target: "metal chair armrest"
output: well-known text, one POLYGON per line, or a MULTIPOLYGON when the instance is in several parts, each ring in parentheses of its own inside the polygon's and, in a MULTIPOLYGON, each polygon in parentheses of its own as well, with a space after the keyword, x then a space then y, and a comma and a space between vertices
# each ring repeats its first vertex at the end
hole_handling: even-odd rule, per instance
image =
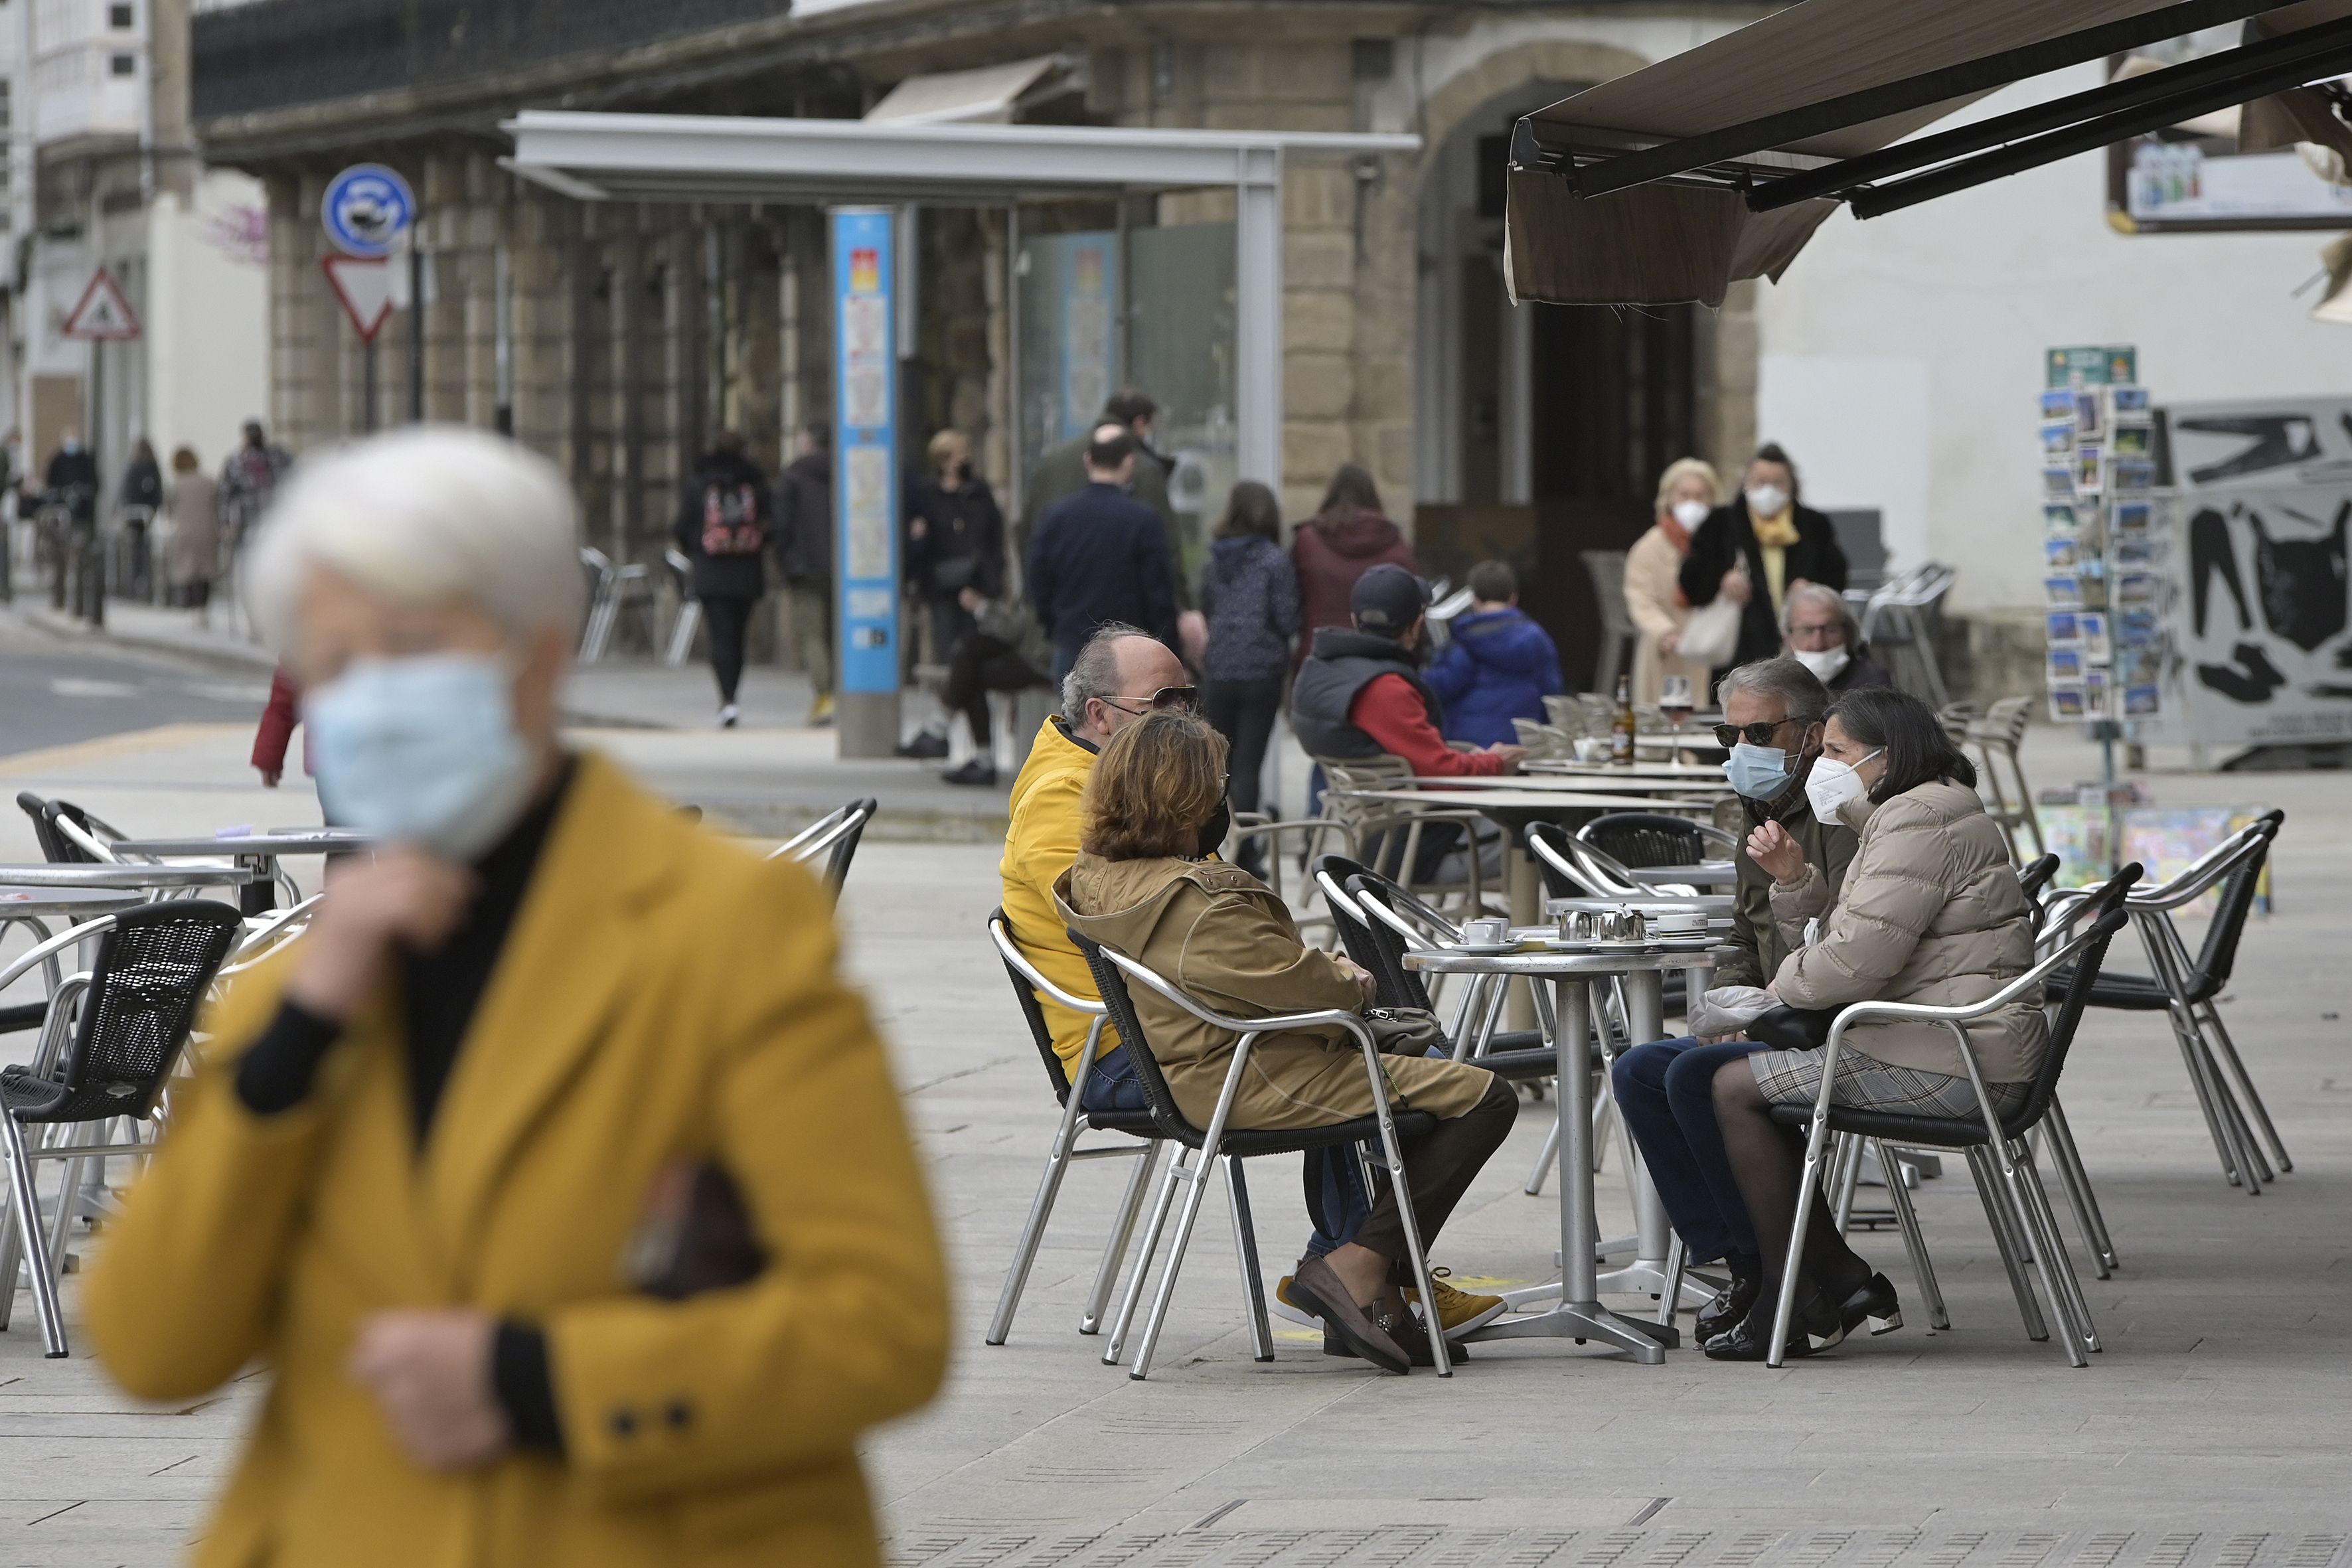
POLYGON ((2172 880, 2143 893, 2137 891, 2127 897, 2126 907, 2136 911, 2168 911, 2186 905, 2236 873, 2249 858, 2266 851, 2268 845, 2257 827, 2249 827, 2228 841, 2172 880))
POLYGON ((1376 1046, 1369 1027, 1359 1014, 1339 1009, 1330 1009, 1246 1018, 1225 1016, 1206 1008, 1152 970, 1106 946, 1102 950, 1106 957, 1129 977, 1139 980, 1198 1019, 1217 1027, 1251 1035, 1274 1031, 1331 1026, 1341 1026, 1365 1042, 1376 1046))
POLYGON ((1108 1008, 1099 997, 1083 998, 1076 995, 1046 978, 1026 957, 1000 920, 990 920, 989 926, 992 939, 1004 961, 1034 988, 1060 1005, 1081 1014, 1095 1016, 1108 1016, 1108 1008))
POLYGON ((99 917, 71 927, 37 943, 0 972, 0 991, 4 991, 37 963, 69 947, 101 934, 114 927, 114 919, 111 915, 99 917))

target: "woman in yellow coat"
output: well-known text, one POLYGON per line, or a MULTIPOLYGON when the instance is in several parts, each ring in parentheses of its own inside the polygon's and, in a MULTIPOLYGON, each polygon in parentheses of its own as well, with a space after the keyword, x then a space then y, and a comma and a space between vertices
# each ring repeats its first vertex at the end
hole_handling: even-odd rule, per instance
POLYGON ((251 591, 299 676, 325 807, 390 847, 336 876, 310 932, 229 987, 159 1152, 109 1233, 84 1303, 104 1363, 136 1395, 191 1399, 262 1362, 272 1380, 257 1424, 195 1557, 209 1568, 273 1565, 877 1563, 877 1535, 854 1448, 863 1429, 924 1403, 942 1375, 947 1317, 942 1258, 882 1045, 859 998, 840 981, 827 897, 796 868, 764 863, 689 824, 599 760, 560 749, 555 700, 579 607, 572 502, 552 468, 494 437, 431 428, 384 437, 316 460, 294 479, 261 539, 251 591))

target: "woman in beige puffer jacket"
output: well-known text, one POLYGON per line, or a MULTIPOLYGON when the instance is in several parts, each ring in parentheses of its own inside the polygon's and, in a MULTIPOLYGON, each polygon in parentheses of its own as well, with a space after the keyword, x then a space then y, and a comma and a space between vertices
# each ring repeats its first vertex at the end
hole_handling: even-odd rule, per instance
MULTIPOLYGON (((1773 917, 1790 950, 1771 986, 1782 1005, 1827 1016, 1864 1000, 1956 1007, 1987 1000, 2028 970, 2033 959, 2029 909, 2003 837, 1975 794, 1976 772, 1925 702, 1896 689, 1850 692, 1827 716, 1823 752, 1806 782, 1815 816, 1855 828, 1860 841, 1837 897, 1774 824, 1758 829, 1748 852, 1774 877, 1773 917), (1818 916, 1823 924, 1812 945, 1801 946, 1803 926, 1818 916)), ((1803 1138, 1770 1119, 1773 1104, 1813 1104, 1820 1090, 1823 1049, 1762 1050, 1717 1070, 1714 1100, 1726 1146, 1762 1250, 1765 1283, 1748 1320, 1706 1347, 1717 1359, 1764 1359, 1792 1225, 1803 1138)), ((1832 1099, 1840 1106, 1976 1120, 1981 1113, 1956 1042, 1943 1026, 1916 1021, 1857 1025, 1843 1037, 1832 1099)), ((1822 1207, 1810 1223, 1798 1293, 1801 1326, 1790 1349, 1826 1347, 1867 1319, 1880 1333, 1901 1325, 1892 1287, 1848 1248, 1822 1207)), ((2021 999, 1969 1026, 1970 1047, 1998 1111, 2022 1100, 2044 1055, 2045 1035, 2039 1000, 2021 999)))

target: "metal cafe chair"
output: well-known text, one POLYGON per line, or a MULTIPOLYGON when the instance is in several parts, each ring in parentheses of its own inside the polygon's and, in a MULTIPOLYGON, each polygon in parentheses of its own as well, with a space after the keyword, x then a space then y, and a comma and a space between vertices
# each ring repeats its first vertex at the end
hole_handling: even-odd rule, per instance
POLYGON ((666 646, 665 664, 671 668, 683 665, 690 655, 702 618, 702 606, 693 591, 691 562, 684 553, 673 548, 664 551, 664 563, 671 577, 673 589, 677 594, 678 608, 666 646))
MULTIPOLYGON (((2073 913, 2091 916, 2087 928, 2037 961, 2028 972, 1980 1003, 1952 1007, 1868 1001, 1846 1007, 1832 1025, 1822 1059, 1821 1087, 1813 1105, 1774 1105, 1775 1121, 1809 1130, 1788 1258, 1801 1258, 1814 1195, 1821 1189, 1832 1132, 1853 1134, 1885 1144, 1960 1151, 1969 1163, 2030 1339, 2045 1341, 2050 1331, 2023 1271, 2029 1264, 2036 1274, 2071 1365, 2086 1366, 2085 1351, 2102 1348, 2024 1137, 2045 1115, 2109 944, 2126 920, 2125 901, 2142 868, 2128 864, 2073 913), (1853 1025, 1879 1019, 1921 1020, 1940 1024, 1953 1036, 1980 1111, 1978 1117, 1937 1117, 1833 1106, 1836 1061, 1853 1025), (2023 997, 2043 996, 2050 983, 2063 984, 2063 996, 2050 1013, 2047 1049, 2025 1098, 2005 1115, 1993 1107, 1965 1026, 2023 997)), ((1797 1268, 1783 1268, 1767 1364, 1780 1367, 1793 1317, 1797 1268)), ((1924 1247, 1908 1227, 1905 1237, 1932 1310, 1941 1319, 1944 1306, 1924 1247)), ((1889 1180, 1899 1211, 1908 1205, 1896 1179, 1889 1180)))
POLYGON ((1966 704, 1948 704, 1939 711, 1948 731, 1955 741, 1976 747, 1980 760, 1980 781, 1992 795, 1986 811, 2003 830, 2013 859, 2021 854, 2020 832, 2029 838, 2037 856, 2046 852, 2031 788, 2021 770, 2020 748, 2035 706, 2032 698, 2013 697, 1995 700, 1980 714, 1966 704))
MULTIPOLYGON (((1162 1136, 1181 1146, 1161 1185, 1103 1362, 1117 1365, 1180 1184, 1189 1189, 1171 1242, 1169 1256, 1130 1367, 1130 1378, 1146 1380, 1213 1165, 1223 1159, 1240 1262, 1251 1304, 1250 1322, 1255 1360, 1270 1363, 1273 1352, 1263 1286, 1257 1269, 1243 1162, 1253 1157, 1380 1142, 1385 1172, 1399 1195, 1407 1192, 1401 1139, 1433 1131, 1437 1120, 1425 1112, 1391 1109, 1375 1037, 1360 1016, 1337 1009, 1253 1018, 1231 1017, 1213 1012, 1147 967, 1073 931, 1136 1069, 1162 1136), (1276 1130, 1233 1129, 1228 1121, 1252 1049, 1263 1034, 1318 1026, 1344 1028, 1361 1052, 1375 1109, 1372 1114, 1320 1127, 1276 1130), (1197 1019, 1239 1036, 1219 1099, 1205 1130, 1184 1118, 1152 1056, 1128 988, 1130 979, 1148 987, 1197 1019)), ((1400 1197, 1399 1205, 1412 1282, 1424 1304, 1437 1300, 1412 1204, 1400 1197)), ((1451 1363, 1435 1312, 1423 1320, 1437 1375, 1451 1376, 1451 1363)))
POLYGON ((1066 1174, 1074 1161, 1134 1157, 1136 1162, 1078 1327, 1081 1335, 1097 1332, 1163 1143, 1150 1110, 1088 1112, 1082 1108, 1083 1089, 1097 1059, 1108 1009, 1098 998, 1079 996, 1055 984, 1033 964, 1011 933, 1009 920, 1001 906, 988 916, 988 931, 1004 965, 1060 1109, 1060 1118, 1047 1153, 1044 1174, 1013 1254, 985 1342, 992 1346, 1004 1344, 1066 1174), (1039 993, 1092 1019, 1074 1081, 1066 1071, 1037 996, 1039 993), (1118 1133, 1141 1141, 1133 1144, 1079 1148, 1076 1141, 1086 1130, 1118 1133))
POLYGON ((181 900, 151 904, 83 923, 34 948, 0 973, 2 989, 52 951, 96 938, 99 949, 91 971, 66 978, 46 1003, 35 1062, 0 1069, 0 1150, 7 1161, 12 1201, 0 1230, 0 1330, 7 1325, 20 1246, 26 1256, 47 1354, 53 1359, 68 1354, 58 1285, 73 1220, 93 1195, 81 1181, 86 1161, 148 1152, 137 1124, 152 1120, 205 993, 242 931, 244 916, 233 906, 211 900, 181 900), (33 1168, 37 1159, 69 1162, 46 1235, 33 1168), (99 1132, 83 1142, 51 1142, 51 1131, 95 1124, 99 1132), (131 1131, 127 1142, 106 1137, 106 1123, 129 1118, 131 1131))
MULTIPOLYGON (((2092 1006, 2167 1014, 2226 1178, 2251 1195, 2294 1165, 2217 1009, 2217 999, 2229 980, 2271 846, 2284 820, 2284 812, 2273 810, 2225 840, 2171 880, 2135 893, 2127 906, 2153 974, 2103 974, 2091 993, 2092 1006), (2200 952, 2192 959, 2172 919, 2173 912, 2218 887, 2218 902, 2200 952)), ((2065 891, 2053 897, 2053 907, 2080 895, 2065 891)))
POLYGON ((766 858, 812 865, 824 856, 822 878, 837 900, 866 827, 878 808, 876 797, 859 797, 816 820, 771 852, 766 858))
MULTIPOLYGON (((2049 1150, 2092 1257, 2095 1276, 2105 1279, 2121 1263, 2060 1100, 2054 1092, 2047 1115, 2037 1131, 2049 1150)), ((2045 852, 2018 872, 2039 944, 2049 921, 2043 898, 2062 864, 2057 855, 2045 852)))
POLYGON ((1658 812, 1619 812, 1598 816, 1577 829, 1575 839, 1604 854, 1631 871, 1659 866, 1696 866, 1710 857, 1727 858, 1739 847, 1737 837, 1708 824, 1658 812))
POLYGON ((1486 821, 1478 812, 1463 808, 1412 805, 1360 797, 1359 792, 1402 788, 1412 774, 1402 758, 1381 755, 1354 758, 1311 757, 1326 776, 1322 813, 1349 826, 1350 854, 1394 868, 1397 879, 1415 892, 1439 897, 1460 893, 1466 900, 1466 907, 1476 910, 1484 899, 1483 874, 1477 852, 1479 829, 1486 821), (1465 881, 1457 884, 1423 883, 1413 878, 1425 830, 1443 822, 1458 825, 1466 864, 1465 881))
POLYGON ((16 803, 31 820, 37 842, 45 859, 54 864, 111 864, 119 860, 110 846, 128 836, 72 803, 44 798, 29 791, 17 794, 16 803))

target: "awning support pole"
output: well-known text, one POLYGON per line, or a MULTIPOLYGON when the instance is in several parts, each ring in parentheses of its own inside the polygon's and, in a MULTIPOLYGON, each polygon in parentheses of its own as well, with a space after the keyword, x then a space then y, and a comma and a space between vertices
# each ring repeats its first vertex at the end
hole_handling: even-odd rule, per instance
POLYGON ((1282 245, 1282 160, 1279 149, 1267 147, 1239 150, 1235 179, 1236 212, 1235 411, 1238 477, 1264 482, 1279 496, 1282 480, 1284 334, 1282 245))

